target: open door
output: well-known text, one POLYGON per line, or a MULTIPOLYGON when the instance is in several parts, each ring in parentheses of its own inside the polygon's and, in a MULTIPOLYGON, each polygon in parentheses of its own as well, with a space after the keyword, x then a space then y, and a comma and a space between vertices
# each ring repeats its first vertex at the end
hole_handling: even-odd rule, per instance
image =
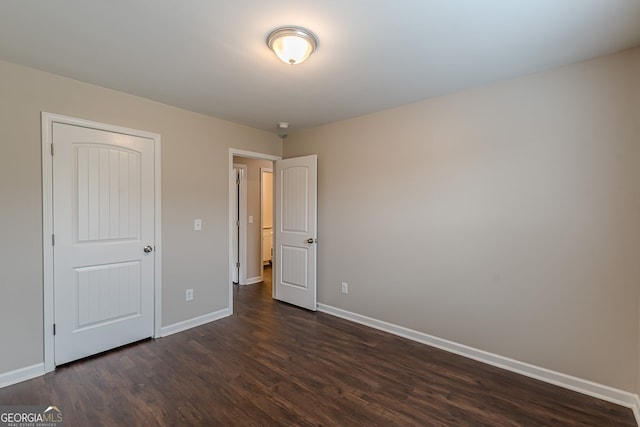
POLYGON ((275 241, 274 260, 276 264, 274 283, 274 298, 315 312, 317 304, 317 197, 317 155, 300 157, 275 161, 275 241))

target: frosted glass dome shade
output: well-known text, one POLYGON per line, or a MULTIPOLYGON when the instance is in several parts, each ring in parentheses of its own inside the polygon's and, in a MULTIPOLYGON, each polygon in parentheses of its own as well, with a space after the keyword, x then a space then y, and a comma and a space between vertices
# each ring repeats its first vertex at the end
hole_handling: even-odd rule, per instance
POLYGON ((282 61, 288 64, 295 65, 305 61, 317 47, 317 39, 313 33, 305 29, 297 27, 285 27, 277 29, 270 34, 267 40, 267 44, 282 61))

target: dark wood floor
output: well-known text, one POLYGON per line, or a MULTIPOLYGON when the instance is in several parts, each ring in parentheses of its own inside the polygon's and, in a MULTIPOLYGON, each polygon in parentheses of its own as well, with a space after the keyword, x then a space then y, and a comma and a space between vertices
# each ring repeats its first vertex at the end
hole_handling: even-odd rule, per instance
POLYGON ((164 338, 139 343, 59 368, 53 373, 0 390, 0 405, 57 405, 62 409, 66 426, 146 426, 239 425, 243 426, 300 425, 372 426, 377 425, 464 426, 575 426, 636 426, 631 410, 592 398, 320 313, 313 313, 271 300, 270 284, 234 287, 235 314, 231 317, 164 338))

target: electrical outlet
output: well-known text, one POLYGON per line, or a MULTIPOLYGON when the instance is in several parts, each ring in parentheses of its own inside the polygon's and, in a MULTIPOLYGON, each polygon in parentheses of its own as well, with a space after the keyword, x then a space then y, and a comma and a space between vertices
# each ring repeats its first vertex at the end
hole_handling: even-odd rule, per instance
POLYGON ((192 301, 194 297, 194 293, 193 289, 188 289, 186 290, 185 299, 187 301, 192 301))
POLYGON ((344 282, 343 281, 341 285, 342 287, 342 293, 344 294, 348 294, 348 283, 344 282))

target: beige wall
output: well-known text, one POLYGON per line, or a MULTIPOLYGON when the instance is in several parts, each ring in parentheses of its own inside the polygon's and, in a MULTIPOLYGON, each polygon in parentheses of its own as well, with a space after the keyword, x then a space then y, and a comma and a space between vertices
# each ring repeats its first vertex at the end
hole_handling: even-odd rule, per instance
POLYGON ((251 223, 247 223, 247 256, 246 277, 248 280, 257 278, 261 276, 261 268, 262 256, 261 252, 262 244, 261 215, 261 168, 273 168, 273 161, 253 159, 238 157, 234 157, 234 163, 247 165, 247 217, 253 216, 255 222, 251 223))
POLYGON ((639 362, 640 208, 640 48, 624 53, 317 128, 290 135, 284 142, 284 158, 317 153, 319 168, 319 302, 403 326, 497 354, 631 392, 639 390, 637 370, 639 362), (349 294, 340 294, 341 281, 349 282, 349 294))
POLYGON ((0 239, 0 343, 0 374, 38 363, 43 361, 42 308, 43 304, 41 154, 40 113, 44 111, 159 133, 162 139, 162 235, 163 252, 162 325, 166 326, 226 308, 229 300, 228 199, 228 151, 230 147, 281 156, 282 142, 275 135, 128 95, 0 61, 0 239), (185 288, 194 288, 194 302, 185 303, 185 288), (194 232, 192 220, 201 217, 203 224, 202 232, 194 232))

